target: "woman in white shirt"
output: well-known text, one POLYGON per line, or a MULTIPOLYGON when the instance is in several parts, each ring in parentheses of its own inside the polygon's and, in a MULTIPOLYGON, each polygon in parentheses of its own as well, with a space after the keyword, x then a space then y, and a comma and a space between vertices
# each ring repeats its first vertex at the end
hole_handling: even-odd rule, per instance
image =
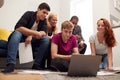
POLYGON ((90 37, 89 39, 91 50, 91 54, 94 55, 98 55, 102 56, 102 60, 99 67, 101 69, 113 70, 112 65, 112 46, 113 48, 116 44, 116 42, 112 28, 110 24, 107 19, 103 18, 102 18, 98 20, 97 25, 97 30, 98 32, 90 37))

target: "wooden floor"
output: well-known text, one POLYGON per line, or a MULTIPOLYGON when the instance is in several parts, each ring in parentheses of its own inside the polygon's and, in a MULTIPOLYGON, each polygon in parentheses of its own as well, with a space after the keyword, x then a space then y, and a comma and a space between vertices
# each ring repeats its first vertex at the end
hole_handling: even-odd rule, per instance
POLYGON ((68 74, 64 73, 56 73, 42 74, 19 74, 15 72, 15 73, 10 74, 6 74, 0 73, 0 80, 120 80, 120 74, 109 76, 111 75, 107 76, 103 76, 89 77, 70 77, 66 75, 68 74))
POLYGON ((26 74, 4 74, 0 73, 0 80, 44 80, 44 76, 42 75, 38 75, 28 74, 24 75, 26 74))

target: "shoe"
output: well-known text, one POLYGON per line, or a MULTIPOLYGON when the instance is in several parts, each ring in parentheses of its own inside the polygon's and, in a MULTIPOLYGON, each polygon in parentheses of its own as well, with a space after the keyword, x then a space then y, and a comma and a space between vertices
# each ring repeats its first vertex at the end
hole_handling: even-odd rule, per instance
POLYGON ((42 68, 38 65, 37 64, 33 64, 32 69, 35 70, 42 70, 42 68))
POLYGON ((6 68, 2 71, 0 72, 5 73, 9 73, 14 72, 15 64, 9 63, 11 64, 7 64, 6 68))

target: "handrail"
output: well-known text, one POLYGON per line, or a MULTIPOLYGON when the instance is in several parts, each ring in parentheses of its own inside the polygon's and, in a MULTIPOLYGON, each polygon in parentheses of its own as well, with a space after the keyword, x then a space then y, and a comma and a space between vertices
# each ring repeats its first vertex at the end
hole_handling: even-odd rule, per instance
POLYGON ((113 29, 118 28, 120 28, 120 24, 119 26, 116 26, 112 27, 113 29))

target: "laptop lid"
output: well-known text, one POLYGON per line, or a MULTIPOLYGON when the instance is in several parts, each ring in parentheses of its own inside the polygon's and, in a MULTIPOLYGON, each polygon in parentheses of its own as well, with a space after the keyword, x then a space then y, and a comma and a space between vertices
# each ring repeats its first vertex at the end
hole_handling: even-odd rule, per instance
POLYGON ((97 56, 87 55, 73 55, 71 58, 71 59, 68 71, 68 76, 96 76, 97 74, 98 69, 99 71, 99 65, 101 61, 101 56, 97 56))

